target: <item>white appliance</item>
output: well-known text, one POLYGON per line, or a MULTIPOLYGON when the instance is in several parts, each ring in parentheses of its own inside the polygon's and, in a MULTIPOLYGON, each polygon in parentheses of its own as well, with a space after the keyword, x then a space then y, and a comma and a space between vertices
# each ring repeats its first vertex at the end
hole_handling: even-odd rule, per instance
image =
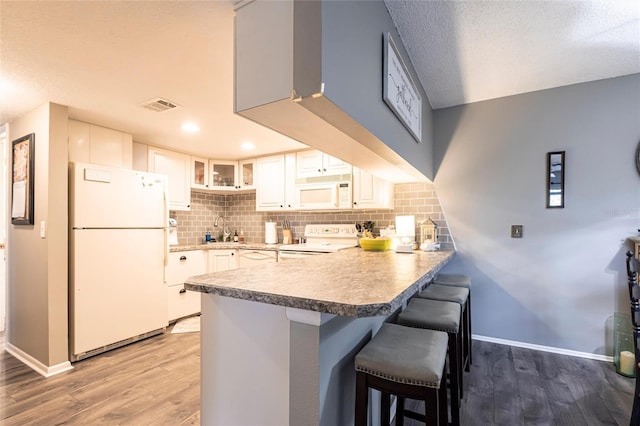
POLYGON ((162 332, 167 325, 167 295, 164 280, 164 269, 168 253, 168 209, 165 176, 90 164, 76 163, 70 165, 69 187, 70 243, 69 295, 70 343, 71 360, 75 361, 162 332))
POLYGON ((308 256, 336 252, 346 249, 356 247, 358 243, 357 232, 355 224, 307 224, 305 228, 304 234, 306 242, 302 244, 297 244, 283 245, 279 247, 278 261, 280 262, 289 259, 303 258, 308 256))
POLYGON ((297 184, 295 187, 295 202, 298 209, 303 210, 319 210, 342 209, 348 209, 352 208, 352 193, 351 182, 344 182, 322 183, 313 183, 297 184))

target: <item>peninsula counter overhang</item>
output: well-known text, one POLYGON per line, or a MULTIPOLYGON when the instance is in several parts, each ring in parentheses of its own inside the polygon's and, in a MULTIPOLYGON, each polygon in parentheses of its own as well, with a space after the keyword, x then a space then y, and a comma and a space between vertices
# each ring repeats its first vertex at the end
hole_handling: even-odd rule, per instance
POLYGON ((435 276, 451 259, 455 252, 449 251, 398 253, 392 251, 378 252, 363 251, 360 247, 322 255, 275 264, 264 265, 259 268, 244 268, 189 277, 184 285, 187 290, 299 309, 356 318, 389 315, 401 306, 435 276))

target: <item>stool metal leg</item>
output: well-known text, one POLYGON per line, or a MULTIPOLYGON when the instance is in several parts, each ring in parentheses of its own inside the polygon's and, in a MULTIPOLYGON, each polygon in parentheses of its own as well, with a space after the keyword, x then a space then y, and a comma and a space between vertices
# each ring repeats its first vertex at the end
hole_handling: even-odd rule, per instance
POLYGON ((472 341, 471 318, 471 292, 469 292, 467 303, 467 320, 468 328, 467 332, 468 340, 468 363, 465 370, 470 372, 470 366, 472 363, 472 341))
POLYGON ((462 341, 460 332, 455 334, 451 333, 449 336, 449 341, 448 345, 449 355, 448 359, 450 372, 450 392, 451 396, 450 400, 451 408, 452 425, 456 426, 460 425, 459 410, 460 412, 460 400, 462 397, 462 371, 460 363, 462 347, 461 345, 462 341))
POLYGON ((356 372, 356 393, 355 416, 355 426, 367 426, 368 408, 368 397, 367 374, 360 372, 356 372))
POLYGON ((440 387, 438 390, 439 420, 439 426, 448 426, 448 412, 447 395, 446 380, 442 380, 440 387))
POLYGON ((382 391, 381 400, 381 425, 389 425, 391 420, 390 416, 391 398, 391 394, 382 391))
POLYGON ((405 398, 403 397, 397 397, 397 401, 395 422, 395 426, 403 426, 404 424, 404 410, 405 398))

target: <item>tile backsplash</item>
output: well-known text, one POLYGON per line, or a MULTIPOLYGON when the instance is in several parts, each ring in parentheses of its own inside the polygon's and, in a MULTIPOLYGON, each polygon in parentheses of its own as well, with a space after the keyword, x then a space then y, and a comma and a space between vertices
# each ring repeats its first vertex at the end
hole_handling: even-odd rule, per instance
MULTIPOLYGON (((416 183, 396 184, 394 189, 395 205, 394 210, 368 210, 305 212, 300 211, 286 212, 255 212, 255 193, 223 195, 192 191, 191 211, 171 211, 169 216, 178 220, 178 239, 180 244, 197 244, 203 242, 206 231, 210 230, 215 239, 221 231, 221 227, 214 228, 214 222, 217 215, 224 215, 225 223, 231 234, 237 230, 239 235, 243 233, 247 242, 264 242, 264 221, 274 221, 278 223, 279 242, 282 242, 281 225, 283 220, 290 220, 294 240, 303 235, 305 225, 311 223, 361 223, 367 221, 375 222, 374 234, 378 235, 380 229, 395 224, 395 215, 414 215, 417 222, 422 219, 432 218, 438 226, 441 249, 450 250, 455 248, 433 183, 416 183)), ((416 237, 420 232, 416 230, 416 237)))

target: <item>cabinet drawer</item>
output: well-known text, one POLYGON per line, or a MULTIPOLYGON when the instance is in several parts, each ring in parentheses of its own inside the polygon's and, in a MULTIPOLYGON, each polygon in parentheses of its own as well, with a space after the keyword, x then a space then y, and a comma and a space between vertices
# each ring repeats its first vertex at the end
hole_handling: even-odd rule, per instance
POLYGON ((188 277, 196 275, 205 274, 207 271, 207 253, 203 250, 196 250, 192 251, 174 252, 169 253, 169 259, 166 268, 166 282, 168 285, 183 284, 188 277))
POLYGON ((179 318, 199 313, 201 309, 200 292, 186 291, 183 284, 168 286, 168 321, 172 321, 179 318))

